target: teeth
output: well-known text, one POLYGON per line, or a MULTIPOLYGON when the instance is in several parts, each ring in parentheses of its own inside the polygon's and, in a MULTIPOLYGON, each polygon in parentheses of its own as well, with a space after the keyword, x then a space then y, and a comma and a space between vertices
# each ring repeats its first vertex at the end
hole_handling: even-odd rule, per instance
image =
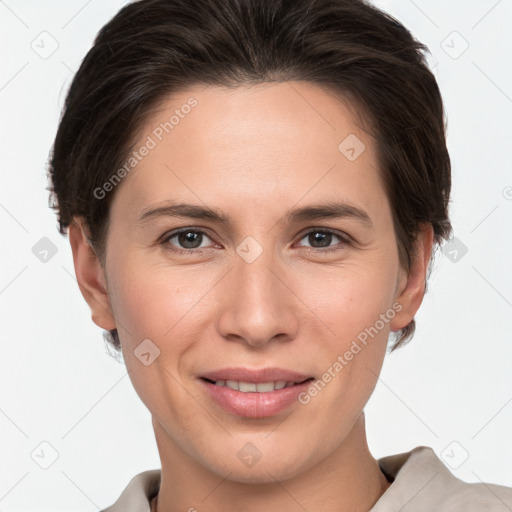
POLYGON ((274 381, 262 383, 253 383, 240 381, 224 380, 217 380, 214 385, 221 386, 225 386, 231 389, 243 392, 271 392, 271 391, 283 389, 283 388, 292 386, 296 383, 293 381, 274 381))
MULTIPOLYGON (((238 390, 244 392, 256 392, 257 390, 257 384, 253 383, 248 383, 239 381, 238 386, 238 390)), ((273 387, 273 383, 270 383, 272 387, 273 387)))
POLYGON ((236 390, 240 389, 239 388, 239 385, 237 381, 227 380, 226 379, 225 385, 230 388, 236 390))
POLYGON ((273 382, 269 382, 267 383, 260 383, 256 384, 256 388, 255 391, 260 392, 269 392, 274 391, 275 387, 275 383, 273 382))

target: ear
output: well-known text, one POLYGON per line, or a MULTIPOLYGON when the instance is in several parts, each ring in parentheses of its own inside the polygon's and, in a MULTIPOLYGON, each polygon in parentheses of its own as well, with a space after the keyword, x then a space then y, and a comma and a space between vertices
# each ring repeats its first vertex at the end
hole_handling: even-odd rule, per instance
POLYGON ((88 240, 88 232, 82 219, 74 217, 68 228, 69 238, 72 250, 76 277, 81 293, 91 309, 91 317, 94 323, 100 327, 107 330, 111 330, 116 328, 116 326, 106 287, 106 281, 103 269, 99 260, 92 246, 88 240))
POLYGON ((434 241, 434 234, 432 224, 427 223, 422 225, 415 241, 415 250, 411 257, 411 267, 408 274, 402 268, 397 289, 398 296, 394 299, 401 304, 402 308, 395 316, 390 323, 391 330, 396 331, 401 329, 408 325, 413 319, 422 302, 425 291, 426 276, 431 256, 432 249, 434 241))

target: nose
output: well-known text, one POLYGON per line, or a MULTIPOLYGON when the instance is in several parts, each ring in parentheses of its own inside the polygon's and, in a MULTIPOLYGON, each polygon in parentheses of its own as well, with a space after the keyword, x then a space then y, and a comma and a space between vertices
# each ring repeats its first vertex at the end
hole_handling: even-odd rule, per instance
POLYGON ((277 340, 285 341, 295 338, 297 334, 300 315, 300 307, 302 303, 294 293, 291 284, 291 274, 282 263, 273 258, 272 251, 268 250, 263 252, 256 260, 249 262, 240 257, 235 258, 234 266, 223 281, 221 309, 217 324, 218 333, 228 340, 239 341, 254 347, 260 347, 277 340))

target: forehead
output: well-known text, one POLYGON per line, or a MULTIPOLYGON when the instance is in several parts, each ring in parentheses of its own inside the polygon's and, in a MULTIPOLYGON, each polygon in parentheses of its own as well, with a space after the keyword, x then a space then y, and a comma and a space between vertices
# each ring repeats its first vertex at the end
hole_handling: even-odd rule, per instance
POLYGON ((347 199, 368 208, 373 201, 378 208, 382 190, 374 139, 359 126, 356 108, 319 85, 302 82, 267 83, 248 87, 231 88, 197 85, 165 98, 150 112, 140 130, 135 144, 136 160, 118 187, 111 208, 129 205, 134 215, 149 204, 170 199, 215 205, 225 210, 231 206, 251 205, 254 209, 296 203, 301 200, 323 198, 327 192, 330 200, 347 199))

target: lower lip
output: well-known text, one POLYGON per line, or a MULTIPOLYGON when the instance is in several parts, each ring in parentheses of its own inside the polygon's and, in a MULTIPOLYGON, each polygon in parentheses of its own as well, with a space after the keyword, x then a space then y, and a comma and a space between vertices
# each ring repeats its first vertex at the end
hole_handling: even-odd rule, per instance
POLYGON ((298 400, 298 395, 309 387, 312 381, 311 379, 302 383, 269 392, 241 392, 230 388, 226 386, 218 386, 210 382, 203 379, 199 379, 202 384, 211 397, 227 412, 235 415, 250 418, 261 418, 270 417, 279 413, 286 409, 294 402, 298 400))

